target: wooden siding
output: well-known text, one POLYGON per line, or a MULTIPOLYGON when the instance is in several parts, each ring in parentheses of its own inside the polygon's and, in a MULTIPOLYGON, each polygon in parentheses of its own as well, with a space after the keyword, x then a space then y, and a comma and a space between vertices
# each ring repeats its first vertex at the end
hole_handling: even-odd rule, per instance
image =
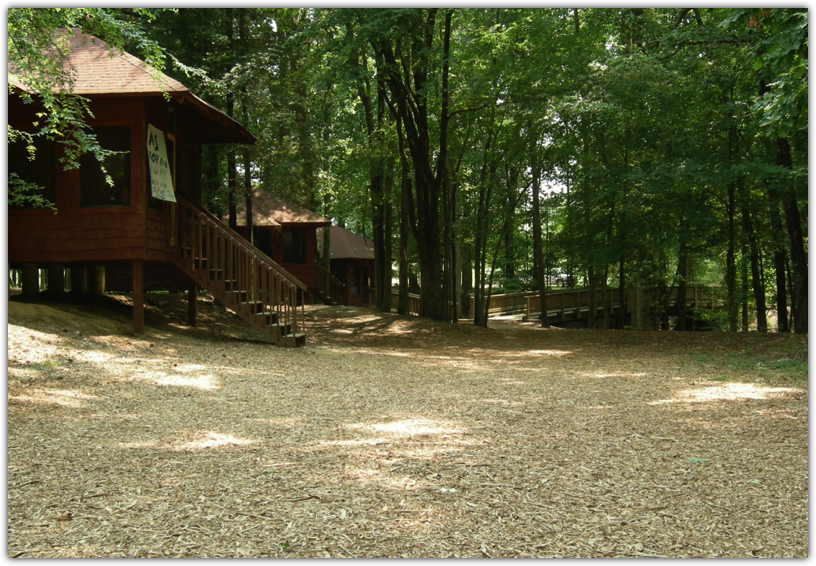
MULTIPOLYGON (((57 215, 49 210, 9 210, 8 243, 9 263, 16 265, 26 262, 47 263, 76 263, 95 264, 139 260, 167 262, 169 203, 159 202, 159 209, 148 206, 149 184, 146 157, 146 122, 175 136, 176 184, 184 182, 181 156, 193 153, 198 160, 201 144, 195 122, 188 115, 188 111, 157 96, 138 97, 100 97, 90 103, 95 117, 88 122, 92 126, 130 126, 130 203, 126 206, 87 208, 81 206, 80 172, 64 171, 59 159, 63 154, 58 144, 54 162, 57 215)), ((23 104, 17 96, 9 96, 9 123, 24 130, 36 119, 37 106, 23 104)))
POLYGON ((344 289, 343 304, 347 306, 367 306, 370 298, 366 287, 376 287, 375 274, 375 262, 371 259, 344 258, 331 260, 331 272, 345 285, 344 289), (368 268, 369 282, 369 286, 363 285, 362 277, 364 268, 368 268), (352 269, 356 269, 356 282, 351 281, 352 269), (357 294, 351 294, 352 287, 357 287, 357 294))
POLYGON ((285 263, 283 260, 283 241, 282 232, 278 230, 273 231, 272 243, 273 249, 273 254, 272 259, 306 285, 310 289, 314 287, 314 266, 315 230, 312 226, 305 229, 306 237, 306 259, 305 263, 285 263))
MULTIPOLYGON (((64 262, 102 262, 129 259, 143 259, 145 254, 145 204, 143 188, 146 182, 145 169, 145 138, 142 99, 108 98, 91 102, 91 109, 95 117, 88 122, 90 126, 117 125, 130 127, 131 168, 130 173, 130 205, 100 208, 82 208, 80 204, 80 173, 76 171, 64 171, 58 159, 64 155, 59 145, 55 155, 57 215, 49 210, 9 210, 8 240, 9 262, 64 262)), ((22 104, 17 97, 9 96, 9 121, 13 125, 24 129, 34 118, 35 106, 22 104)))

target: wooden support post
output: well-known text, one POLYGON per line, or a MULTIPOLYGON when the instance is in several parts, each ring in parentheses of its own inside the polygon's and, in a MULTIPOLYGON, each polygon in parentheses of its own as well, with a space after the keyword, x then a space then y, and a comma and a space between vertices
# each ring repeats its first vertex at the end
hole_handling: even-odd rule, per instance
POLYGON ((39 266, 35 263, 25 263, 22 267, 22 294, 26 296, 35 296, 39 294, 39 266))
POLYGON ((54 294, 60 294, 64 293, 65 280, 64 275, 64 264, 50 264, 48 267, 48 292, 54 294))
POLYGON ((565 293, 561 292, 563 293, 560 293, 560 307, 559 320, 562 322, 566 321, 565 320, 565 293))
POLYGON ((105 266, 90 266, 87 272, 88 282, 88 286, 91 293, 99 295, 105 295, 105 266))
POLYGON ((194 280, 190 277, 188 289, 188 326, 195 327, 197 323, 197 290, 198 286, 194 280))
POLYGON ((71 267, 71 293, 88 293, 88 279, 87 268, 84 266, 77 266, 75 265, 71 267))
POLYGON ((133 260, 133 274, 133 325, 134 333, 138 334, 142 334, 144 329, 144 265, 142 260, 133 260))

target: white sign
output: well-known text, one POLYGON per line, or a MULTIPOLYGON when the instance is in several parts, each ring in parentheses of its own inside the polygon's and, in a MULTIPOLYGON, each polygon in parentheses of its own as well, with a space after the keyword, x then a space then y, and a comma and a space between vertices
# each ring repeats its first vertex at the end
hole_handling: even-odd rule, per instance
POLYGON ((158 199, 172 202, 176 202, 173 185, 172 176, 167 155, 164 132, 148 124, 147 147, 148 160, 150 172, 151 192, 152 196, 158 199))

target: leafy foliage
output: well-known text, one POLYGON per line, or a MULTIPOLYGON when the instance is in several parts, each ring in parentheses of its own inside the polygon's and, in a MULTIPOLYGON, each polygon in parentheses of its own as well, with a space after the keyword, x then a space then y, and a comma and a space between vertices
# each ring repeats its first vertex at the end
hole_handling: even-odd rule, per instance
MULTIPOLYGON (((537 261, 588 288, 656 288, 666 297, 669 289, 694 282, 724 286, 728 297, 728 328, 735 328, 737 312, 756 311, 757 325, 764 314, 761 297, 788 312, 791 275, 785 268, 808 217, 791 214, 807 204, 807 9, 705 8, 382 9, 224 8, 164 10, 10 10, 10 60, 36 59, 53 46, 25 44, 25 38, 43 29, 75 24, 153 61, 165 52, 173 65, 166 70, 253 130, 259 141, 246 155, 244 166, 229 172, 226 158, 235 148, 209 149, 205 172, 214 204, 227 205, 234 177, 314 209, 342 225, 375 238, 383 256, 386 242, 402 242, 409 264, 418 265, 423 296, 434 295, 436 316, 449 316, 441 301, 481 300, 493 291, 534 289, 537 261), (790 161, 779 162, 778 139, 790 144, 790 161), (536 217, 532 197, 542 195, 536 217)), ((93 139, 82 138, 82 101, 74 101, 42 135, 71 132, 78 148, 92 147, 93 139)), ((60 83, 58 57, 36 63, 42 85, 60 83)))
MULTIPOLYGON (((31 125, 36 132, 23 132, 8 126, 8 143, 25 138, 29 152, 33 152, 33 138, 40 137, 59 141, 66 154, 60 159, 66 170, 77 169, 81 155, 93 152, 104 172, 103 162, 111 152, 103 149, 86 127, 85 120, 92 115, 86 99, 73 93, 73 72, 68 64, 67 37, 61 30, 78 27, 105 40, 114 49, 127 49, 138 54, 159 73, 163 67, 163 52, 157 43, 147 39, 140 24, 117 17, 113 10, 97 8, 9 8, 8 13, 8 39, 9 93, 17 89, 24 102, 29 104, 38 103, 41 109, 37 114, 38 120, 31 125)), ((15 176, 9 176, 9 205, 55 206, 36 192, 41 189, 29 183, 24 183, 15 176)), ((148 23, 154 16, 154 10, 136 9, 132 15, 148 23)), ((106 173, 108 184, 113 182, 106 173)))

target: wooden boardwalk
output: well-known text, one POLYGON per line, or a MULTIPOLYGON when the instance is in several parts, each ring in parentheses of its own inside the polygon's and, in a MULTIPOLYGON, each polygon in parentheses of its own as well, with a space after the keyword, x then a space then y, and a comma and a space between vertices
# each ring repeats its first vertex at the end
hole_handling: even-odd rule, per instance
MULTIPOLYGON (((589 318, 590 308, 590 291, 586 289, 563 289, 548 292, 546 298, 546 311, 550 323, 555 325, 585 321, 589 318)), ((520 293, 491 295, 488 307, 488 317, 492 318, 509 315, 521 315, 522 320, 540 320, 542 310, 538 292, 524 292, 520 293)), ((688 316, 692 316, 696 307, 719 311, 723 306, 719 288, 713 287, 689 286, 686 290, 685 308, 688 316)), ((639 289, 628 292, 624 306, 635 327, 642 326, 638 322, 651 315, 651 305, 659 303, 656 291, 639 289)), ((619 316, 622 304, 618 289, 609 288, 596 291, 596 319, 603 320, 605 309, 609 309, 609 316, 619 316)), ((678 316, 678 288, 673 288, 668 299, 668 315, 678 316)), ((409 314, 418 314, 419 308, 420 296, 412 293, 409 297, 409 314)), ((395 313, 398 295, 395 291, 392 295, 392 309, 395 313)), ((470 298, 470 313, 475 311, 475 300, 470 298)), ((460 322, 469 322, 471 319, 460 319, 460 322)))

